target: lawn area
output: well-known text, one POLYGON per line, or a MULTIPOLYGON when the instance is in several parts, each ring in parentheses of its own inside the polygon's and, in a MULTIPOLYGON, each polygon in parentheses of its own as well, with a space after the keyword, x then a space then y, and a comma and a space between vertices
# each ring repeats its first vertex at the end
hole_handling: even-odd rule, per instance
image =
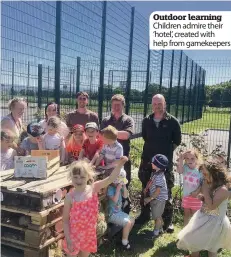
MULTIPOLYGON (((120 233, 110 241, 105 241, 105 243, 98 248, 98 253, 92 256, 99 257, 122 257, 126 256, 141 257, 182 257, 187 254, 187 252, 179 250, 176 248, 177 233, 181 230, 183 222, 183 218, 178 210, 174 217, 175 228, 175 232, 172 234, 164 234, 155 240, 150 237, 150 234, 153 229, 153 221, 148 222, 147 224, 141 227, 135 225, 130 236, 130 241, 134 249, 131 252, 123 251, 120 246, 121 240, 121 235, 120 233)), ((131 188, 130 192, 132 200, 135 194, 139 194, 141 187, 141 182, 137 179, 133 179, 131 184, 131 188)), ((218 255, 218 257, 231 257, 231 251, 222 250, 218 255)), ((202 252, 201 257, 207 257, 207 252, 202 252)), ((138 217, 138 211, 133 215, 138 217)), ((174 190, 173 194, 178 191, 174 190)))
POLYGON ((202 132, 207 129, 222 129, 229 130, 230 122, 230 114, 228 113, 208 112, 204 112, 202 118, 191 122, 185 123, 181 126, 182 130, 183 133, 187 133, 189 134, 194 133, 198 133, 202 132))

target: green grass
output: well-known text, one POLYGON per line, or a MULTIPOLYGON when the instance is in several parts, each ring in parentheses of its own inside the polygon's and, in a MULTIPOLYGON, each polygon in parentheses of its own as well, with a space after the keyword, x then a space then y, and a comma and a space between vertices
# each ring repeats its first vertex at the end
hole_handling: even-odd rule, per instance
POLYGON ((208 112, 204 112, 202 118, 191 122, 185 123, 181 126, 182 130, 182 132, 190 134, 193 133, 199 133, 207 129, 223 129, 228 130, 230 125, 230 114, 228 113, 218 113, 208 112))

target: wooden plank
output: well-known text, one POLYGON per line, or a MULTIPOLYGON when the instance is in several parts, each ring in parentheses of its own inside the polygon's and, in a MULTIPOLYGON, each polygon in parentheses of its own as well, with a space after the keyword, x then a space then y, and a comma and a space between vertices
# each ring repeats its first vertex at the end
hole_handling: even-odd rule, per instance
POLYGON ((55 205, 48 209, 40 212, 30 211, 29 209, 25 209, 14 207, 10 207, 2 205, 1 206, 1 210, 3 210, 16 213, 20 213, 28 216, 35 217, 44 217, 48 215, 49 215, 50 212, 63 206, 64 204, 63 200, 62 202, 59 202, 61 203, 55 205))
POLYGON ((16 225, 10 224, 5 223, 1 222, 0 225, 4 227, 7 227, 22 231, 26 231, 27 229, 28 228, 24 228, 16 225))
POLYGON ((1 189, 8 189, 8 190, 13 188, 21 186, 27 183, 28 182, 24 179, 22 180, 9 180, 2 182, 1 183, 1 189))
POLYGON ((31 181, 31 182, 21 186, 16 189, 19 191, 25 191, 30 190, 28 191, 38 193, 37 187, 42 186, 40 185, 44 186, 49 183, 52 182, 53 182, 59 179, 65 177, 63 176, 67 175, 67 172, 69 171, 64 171, 60 174, 61 173, 57 174, 56 174, 46 179, 41 180, 31 181), (34 188, 34 192, 33 190, 34 188))
POLYGON ((55 158, 60 156, 60 154, 59 150, 32 150, 31 152, 31 156, 37 156, 35 157, 43 156, 47 156, 49 161, 55 158))
POLYGON ((3 240, 0 242, 4 245, 9 246, 15 249, 19 249, 24 251, 24 257, 49 257, 49 249, 48 247, 40 250, 29 247, 24 246, 16 243, 14 241, 14 243, 4 240, 3 240))
POLYGON ((60 239, 64 238, 64 233, 60 233, 57 237, 52 237, 49 239, 43 244, 38 247, 32 246, 34 245, 30 245, 27 243, 22 241, 9 238, 5 237, 2 236, 1 239, 1 243, 5 244, 4 243, 4 242, 9 243, 13 243, 17 245, 19 245, 23 247, 28 247, 40 250, 41 249, 42 249, 48 246, 56 241, 60 240, 60 239))

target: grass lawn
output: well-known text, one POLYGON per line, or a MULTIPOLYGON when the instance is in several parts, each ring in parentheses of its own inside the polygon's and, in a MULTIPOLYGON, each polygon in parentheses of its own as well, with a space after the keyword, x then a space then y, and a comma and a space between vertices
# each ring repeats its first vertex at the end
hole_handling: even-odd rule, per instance
POLYGON ((181 126, 182 130, 182 132, 190 134, 193 133, 199 133, 207 129, 222 129, 229 130, 230 122, 230 114, 228 113, 218 113, 208 112, 204 112, 203 115, 202 119, 199 119, 191 122, 185 123, 181 126))
MULTIPOLYGON (((153 221, 151 221, 145 225, 141 227, 135 225, 130 235, 130 241, 133 247, 133 251, 129 252, 122 250, 120 246, 121 240, 121 236, 120 232, 112 241, 107 241, 98 248, 98 253, 92 256, 99 257, 122 257, 126 256, 141 257, 182 257, 187 254, 187 252, 179 250, 176 248, 177 233, 181 230, 183 222, 183 217, 179 212, 175 216, 175 232, 172 234, 164 234, 155 240, 150 237, 150 234, 153 229, 153 221)), ((137 179, 133 179, 131 185, 130 193, 133 202, 133 197, 135 193, 140 192, 141 188, 141 182, 137 179)), ((222 250, 218 255, 220 257, 231 257, 231 251, 222 250)), ((206 257, 207 253, 203 251, 201 257, 206 257)), ((138 217, 138 211, 133 215, 138 217)), ((175 189, 172 193, 177 192, 175 189)))

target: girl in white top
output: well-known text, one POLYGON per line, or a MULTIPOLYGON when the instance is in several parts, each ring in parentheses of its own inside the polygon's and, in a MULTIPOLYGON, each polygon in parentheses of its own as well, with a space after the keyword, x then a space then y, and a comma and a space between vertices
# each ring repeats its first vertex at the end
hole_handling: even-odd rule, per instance
POLYGON ((23 132, 22 117, 26 108, 26 103, 23 98, 15 98, 11 100, 10 101, 8 106, 10 111, 10 112, 11 113, 2 118, 1 123, 1 129, 4 130, 9 130, 13 135, 14 141, 11 147, 17 150, 18 148, 19 139, 22 132, 23 132))
POLYGON ((47 125, 47 132, 38 144, 40 150, 60 150, 60 159, 61 163, 64 163, 66 154, 65 151, 65 144, 64 137, 58 132, 60 128, 61 122, 61 120, 57 117, 52 117, 48 120, 47 125))
POLYGON ((1 165, 1 170, 6 170, 14 168, 14 156, 16 156, 16 151, 11 147, 13 142, 13 137, 10 131, 1 131, 1 157, 0 161, 1 165))
MULTIPOLYGON (((45 107, 45 119, 44 119, 39 122, 40 126, 42 126, 46 133, 48 130, 48 119, 52 117, 57 116, 58 110, 58 105, 56 103, 52 102, 50 103, 48 103, 45 107)), ((61 121, 58 132, 65 138, 69 135, 69 130, 67 126, 64 122, 61 121)))

